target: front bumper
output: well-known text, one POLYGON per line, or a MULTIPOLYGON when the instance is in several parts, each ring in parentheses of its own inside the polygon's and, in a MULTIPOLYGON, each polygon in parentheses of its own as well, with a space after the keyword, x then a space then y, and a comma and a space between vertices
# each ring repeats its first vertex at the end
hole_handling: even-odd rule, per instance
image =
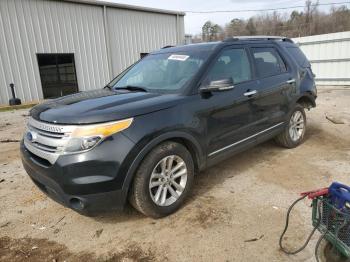
POLYGON ((124 180, 130 163, 126 163, 128 158, 128 154, 135 144, 120 132, 107 139, 90 151, 79 154, 67 155, 61 155, 53 165, 48 165, 27 149, 22 141, 20 147, 22 162, 25 169, 28 174, 33 181, 44 193, 57 202, 78 212, 83 214, 87 214, 114 209, 118 210, 122 209, 125 203, 126 193, 123 187, 124 180))

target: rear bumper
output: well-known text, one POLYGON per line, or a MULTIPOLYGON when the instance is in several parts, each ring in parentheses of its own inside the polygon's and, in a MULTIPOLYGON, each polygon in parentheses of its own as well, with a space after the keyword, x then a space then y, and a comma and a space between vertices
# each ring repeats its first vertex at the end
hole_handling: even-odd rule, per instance
POLYGON ((20 147, 22 162, 24 168, 32 180, 38 187, 42 191, 48 196, 57 202, 78 212, 87 215, 98 212, 110 210, 121 210, 124 206, 127 192, 123 188, 126 170, 122 166, 128 166, 125 160, 127 153, 133 148, 133 143, 127 138, 121 134, 110 141, 103 143, 91 151, 80 154, 59 157, 55 164, 50 166, 45 166, 27 149, 22 141, 20 147), (114 146, 117 142, 118 147, 114 146), (112 154, 112 148, 114 149, 112 154))

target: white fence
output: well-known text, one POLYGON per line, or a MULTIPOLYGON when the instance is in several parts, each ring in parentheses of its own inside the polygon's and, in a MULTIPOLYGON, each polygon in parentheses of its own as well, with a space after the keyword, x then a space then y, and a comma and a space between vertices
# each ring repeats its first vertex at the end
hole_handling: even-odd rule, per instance
POLYGON ((302 37, 293 39, 294 42, 298 44, 310 61, 312 65, 312 69, 316 76, 316 83, 319 85, 350 85, 350 31, 344 32, 302 37))

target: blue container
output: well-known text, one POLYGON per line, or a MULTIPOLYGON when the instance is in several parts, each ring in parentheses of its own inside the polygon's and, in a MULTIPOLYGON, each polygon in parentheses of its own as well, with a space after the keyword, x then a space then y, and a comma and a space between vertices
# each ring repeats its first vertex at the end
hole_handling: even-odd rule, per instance
POLYGON ((339 183, 337 182, 333 182, 329 188, 329 193, 331 202, 335 207, 343 212, 350 212, 350 187, 339 183))

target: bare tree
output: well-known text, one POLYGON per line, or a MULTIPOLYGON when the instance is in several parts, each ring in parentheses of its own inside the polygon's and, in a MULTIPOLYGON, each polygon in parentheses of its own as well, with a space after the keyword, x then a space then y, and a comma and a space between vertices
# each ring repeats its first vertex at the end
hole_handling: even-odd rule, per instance
POLYGON ((212 26, 212 25, 211 21, 207 21, 202 27, 202 40, 206 42, 209 41, 210 37, 210 29, 212 26))
POLYGON ((224 36, 222 27, 217 24, 213 24, 211 21, 208 21, 203 25, 202 30, 202 40, 205 41, 214 41, 221 40, 225 37, 224 36))
POLYGON ((350 30, 350 10, 345 6, 333 7, 327 12, 321 12, 318 8, 319 4, 318 0, 314 2, 307 0, 303 11, 294 10, 290 14, 277 12, 268 13, 262 13, 249 18, 247 20, 236 18, 231 19, 231 21, 222 28, 218 25, 208 21, 203 25, 202 32, 202 41, 213 41, 222 39, 226 37, 231 37, 239 35, 281 35, 291 37, 296 37, 345 31, 350 30))

